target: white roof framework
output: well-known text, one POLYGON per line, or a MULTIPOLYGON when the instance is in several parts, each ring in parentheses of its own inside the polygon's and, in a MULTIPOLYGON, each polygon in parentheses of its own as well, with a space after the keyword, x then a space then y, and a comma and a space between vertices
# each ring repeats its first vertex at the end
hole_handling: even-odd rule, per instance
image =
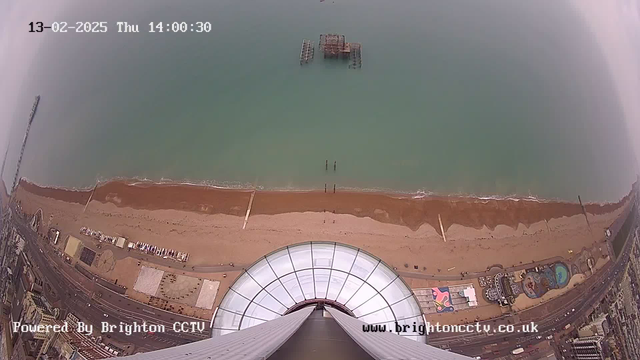
POLYGON ((401 325, 410 325, 408 331, 398 334, 412 340, 426 342, 425 336, 413 331, 414 326, 425 325, 421 309, 412 292, 400 277, 388 266, 379 259, 360 249, 343 244, 328 242, 307 242, 283 248, 263 257, 246 270, 233 284, 223 299, 214 319, 212 332, 213 336, 223 335, 251 327, 282 316, 297 308, 302 304, 323 301, 342 308, 359 320, 369 324, 386 324, 388 328, 395 328, 396 322, 401 325))
MULTIPOLYGON (((125 357, 123 359, 148 360, 262 360, 267 359, 296 333, 311 313, 314 307, 306 306, 297 311, 257 326, 232 333, 225 336, 218 336, 211 339, 203 340, 188 344, 125 357)), ((362 347, 371 357, 377 360, 404 360, 409 359, 432 360, 460 360, 469 358, 433 347, 428 345, 405 339, 388 332, 365 332, 361 331, 363 323, 328 306, 327 310, 338 324, 358 346, 362 347)), ((304 352, 299 356, 304 359, 304 352)), ((332 346, 332 343, 322 345, 332 346)))
MULTIPOLYGON (((203 340, 187 344, 145 353, 140 353, 130 356, 124 357, 124 359, 146 360, 208 360, 212 359, 219 360, 263 360, 268 358, 290 338, 300 327, 312 312, 313 307, 308 307, 289 315, 251 329, 226 336, 203 340)), ((116 359, 123 359, 121 356, 116 359)))
POLYGON ((460 360, 471 359, 468 357, 454 353, 424 344, 413 342, 388 332, 362 332, 362 322, 361 322, 329 307, 327 310, 343 330, 363 349, 374 359, 395 360, 413 359, 430 360, 460 360))

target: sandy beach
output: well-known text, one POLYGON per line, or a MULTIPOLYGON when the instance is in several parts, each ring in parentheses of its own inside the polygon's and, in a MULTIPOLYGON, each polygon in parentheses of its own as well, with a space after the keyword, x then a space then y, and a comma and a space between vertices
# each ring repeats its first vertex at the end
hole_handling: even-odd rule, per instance
MULTIPOLYGON (((40 207, 43 211, 44 229, 54 226, 61 230, 63 240, 69 235, 78 237, 80 227, 85 226, 102 231, 106 234, 126 236, 131 242, 139 241, 190 253, 190 258, 185 267, 178 263, 173 267, 176 272, 202 271, 203 277, 207 267, 233 263, 239 270, 250 265, 261 257, 284 246, 307 241, 332 241, 356 246, 378 257, 402 273, 411 288, 421 288, 443 284, 436 280, 425 280, 420 277, 435 275, 459 276, 461 272, 482 272, 493 266, 510 267, 553 258, 573 259, 585 249, 602 249, 596 253, 608 253, 603 232, 625 211, 629 196, 615 204, 587 205, 589 228, 579 204, 517 200, 490 200, 455 198, 437 198, 415 199, 374 193, 256 192, 247 226, 243 227, 251 192, 245 191, 216 189, 192 186, 110 183, 98 187, 95 192, 43 188, 22 181, 16 195, 26 213, 34 213, 40 207), (442 219, 447 241, 441 236, 438 213, 442 219)), ((140 268, 126 258, 119 261, 114 270, 100 275, 132 288, 135 276, 121 276, 136 273, 140 268)), ((483 306, 475 311, 473 316, 484 318, 495 317, 499 309, 483 302, 483 306)), ((216 273, 211 277, 222 281, 216 306, 236 275, 229 273, 225 279, 216 273)), ((452 316, 451 321, 467 319, 470 314, 452 316)), ((87 244, 94 241, 80 236, 87 244)))
POLYGON ((390 265, 403 270, 440 274, 452 267, 456 267, 455 273, 481 271, 494 264, 510 266, 559 256, 568 257, 570 252, 593 246, 604 239, 604 231, 622 211, 628 197, 616 204, 587 206, 591 230, 587 226, 578 204, 528 201, 447 198, 423 199, 397 198, 385 194, 351 193, 324 194, 320 193, 258 192, 255 197, 246 230, 242 228, 251 192, 187 186, 149 185, 130 185, 120 182, 109 183, 97 188, 90 204, 84 209, 91 192, 41 188, 22 181, 17 194, 25 210, 32 213, 41 207, 44 211, 44 220, 50 226, 58 226, 66 233, 77 233, 81 225, 123 235, 134 241, 142 241, 191 253, 190 266, 204 266, 222 263, 250 264, 262 256, 283 246, 304 241, 337 241, 362 248, 380 257, 390 265), (445 243, 440 233, 437 214, 441 214, 447 238, 445 243))

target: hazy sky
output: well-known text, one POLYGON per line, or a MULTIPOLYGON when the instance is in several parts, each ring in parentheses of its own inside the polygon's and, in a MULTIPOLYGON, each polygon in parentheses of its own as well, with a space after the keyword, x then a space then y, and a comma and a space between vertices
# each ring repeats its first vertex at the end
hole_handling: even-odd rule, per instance
MULTIPOLYGON (((2 0, 0 4, 0 146, 1 158, 4 154, 7 144, 11 124, 18 118, 26 121, 29 114, 29 109, 16 109, 15 103, 21 95, 21 88, 24 81, 29 75, 29 68, 34 61, 38 50, 45 37, 41 34, 28 32, 30 22, 42 21, 49 24, 57 19, 57 15, 72 1, 64 0, 54 2, 33 0, 2 0)), ((22 141, 22 139, 15 139, 11 141, 22 141)))
MULTIPOLYGON (((568 0, 588 23, 607 60, 622 105, 637 158, 640 158, 640 0, 568 0)), ((49 24, 53 21, 60 21, 59 16, 74 0, 43 1, 31 0, 0 0, 0 153, 4 154, 7 143, 10 126, 13 121, 27 119, 29 109, 16 109, 16 102, 21 94, 22 83, 29 75, 29 69, 35 58, 42 43, 47 38, 41 34, 28 33, 28 23, 32 21, 42 21, 49 24)), ((20 141, 23 139, 12 139, 12 141, 20 141)))
POLYGON ((583 0, 572 0, 573 5, 589 25, 608 63, 624 113, 630 136, 636 155, 636 160, 640 159, 640 0, 619 0, 615 1, 583 0))

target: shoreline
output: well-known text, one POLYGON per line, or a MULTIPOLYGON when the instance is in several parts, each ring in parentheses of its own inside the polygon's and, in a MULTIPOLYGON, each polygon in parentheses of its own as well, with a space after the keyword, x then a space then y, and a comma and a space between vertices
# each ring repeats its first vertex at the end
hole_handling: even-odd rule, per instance
MULTIPOLYGON (((230 181, 221 182, 205 180, 199 181, 186 179, 178 180, 163 178, 159 180, 137 177, 118 177, 98 178, 96 184, 89 186, 74 187, 70 186, 40 184, 25 177, 21 177, 19 183, 27 183, 36 187, 57 190, 81 192, 92 191, 95 186, 99 187, 111 183, 122 183, 134 186, 163 186, 196 187, 221 190, 273 192, 278 193, 296 193, 325 192, 323 187, 298 188, 294 187, 274 187, 266 188, 260 185, 255 186, 250 183, 245 183, 230 181)), ((392 197, 420 199, 427 198, 440 198, 485 200, 489 201, 494 200, 528 201, 546 203, 578 203, 577 198, 570 200, 562 198, 549 198, 530 195, 509 194, 505 195, 493 194, 480 194, 459 192, 444 194, 424 189, 410 190, 402 190, 378 187, 363 188, 357 187, 343 186, 335 188, 343 192, 353 193, 382 194, 392 197)), ((586 205, 605 205, 617 203, 628 197, 629 191, 617 200, 597 201, 582 201, 586 205)), ((327 183, 327 190, 332 192, 332 184, 327 183)))
MULTIPOLYGON (((347 214, 362 218, 367 217, 380 222, 406 226, 415 231, 425 224, 431 225, 439 233, 439 215, 442 220, 445 231, 455 224, 477 229, 485 227, 492 230, 499 225, 505 225, 515 229, 522 223, 526 228, 537 222, 583 214, 579 203, 521 198, 493 199, 475 197, 430 195, 419 197, 387 192, 334 191, 295 191, 257 190, 250 216, 310 212, 347 214)), ((204 214, 218 214, 245 216, 253 189, 232 189, 193 184, 163 183, 135 180, 118 180, 101 183, 94 189, 77 190, 36 185, 22 178, 18 188, 33 194, 66 202, 85 205, 91 196, 91 202, 112 203, 119 207, 150 210, 181 210, 204 214)), ((625 205, 632 195, 631 191, 618 202, 603 204, 585 204, 586 212, 593 215, 609 213, 625 205)))

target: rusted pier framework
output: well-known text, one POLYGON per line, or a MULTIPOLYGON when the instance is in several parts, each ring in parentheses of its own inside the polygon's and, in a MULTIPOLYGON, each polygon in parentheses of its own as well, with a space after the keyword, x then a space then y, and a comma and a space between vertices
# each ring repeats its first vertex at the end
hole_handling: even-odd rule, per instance
POLYGON ((315 51, 313 42, 305 39, 302 43, 301 51, 300 56, 300 65, 306 64, 313 60, 314 56, 314 51, 315 51))
POLYGON ((332 34, 321 34, 320 37, 320 50, 323 52, 324 58, 344 58, 348 57, 349 53, 349 48, 344 35, 332 34))
POLYGON ((362 44, 356 43, 350 43, 350 59, 349 68, 354 69, 358 69, 362 67, 361 45, 362 44))
POLYGON ((324 58, 349 59, 349 68, 358 69, 362 66, 362 54, 361 49, 362 47, 360 43, 352 43, 346 42, 346 39, 344 35, 336 34, 321 34, 319 41, 319 49, 323 54, 324 58))

